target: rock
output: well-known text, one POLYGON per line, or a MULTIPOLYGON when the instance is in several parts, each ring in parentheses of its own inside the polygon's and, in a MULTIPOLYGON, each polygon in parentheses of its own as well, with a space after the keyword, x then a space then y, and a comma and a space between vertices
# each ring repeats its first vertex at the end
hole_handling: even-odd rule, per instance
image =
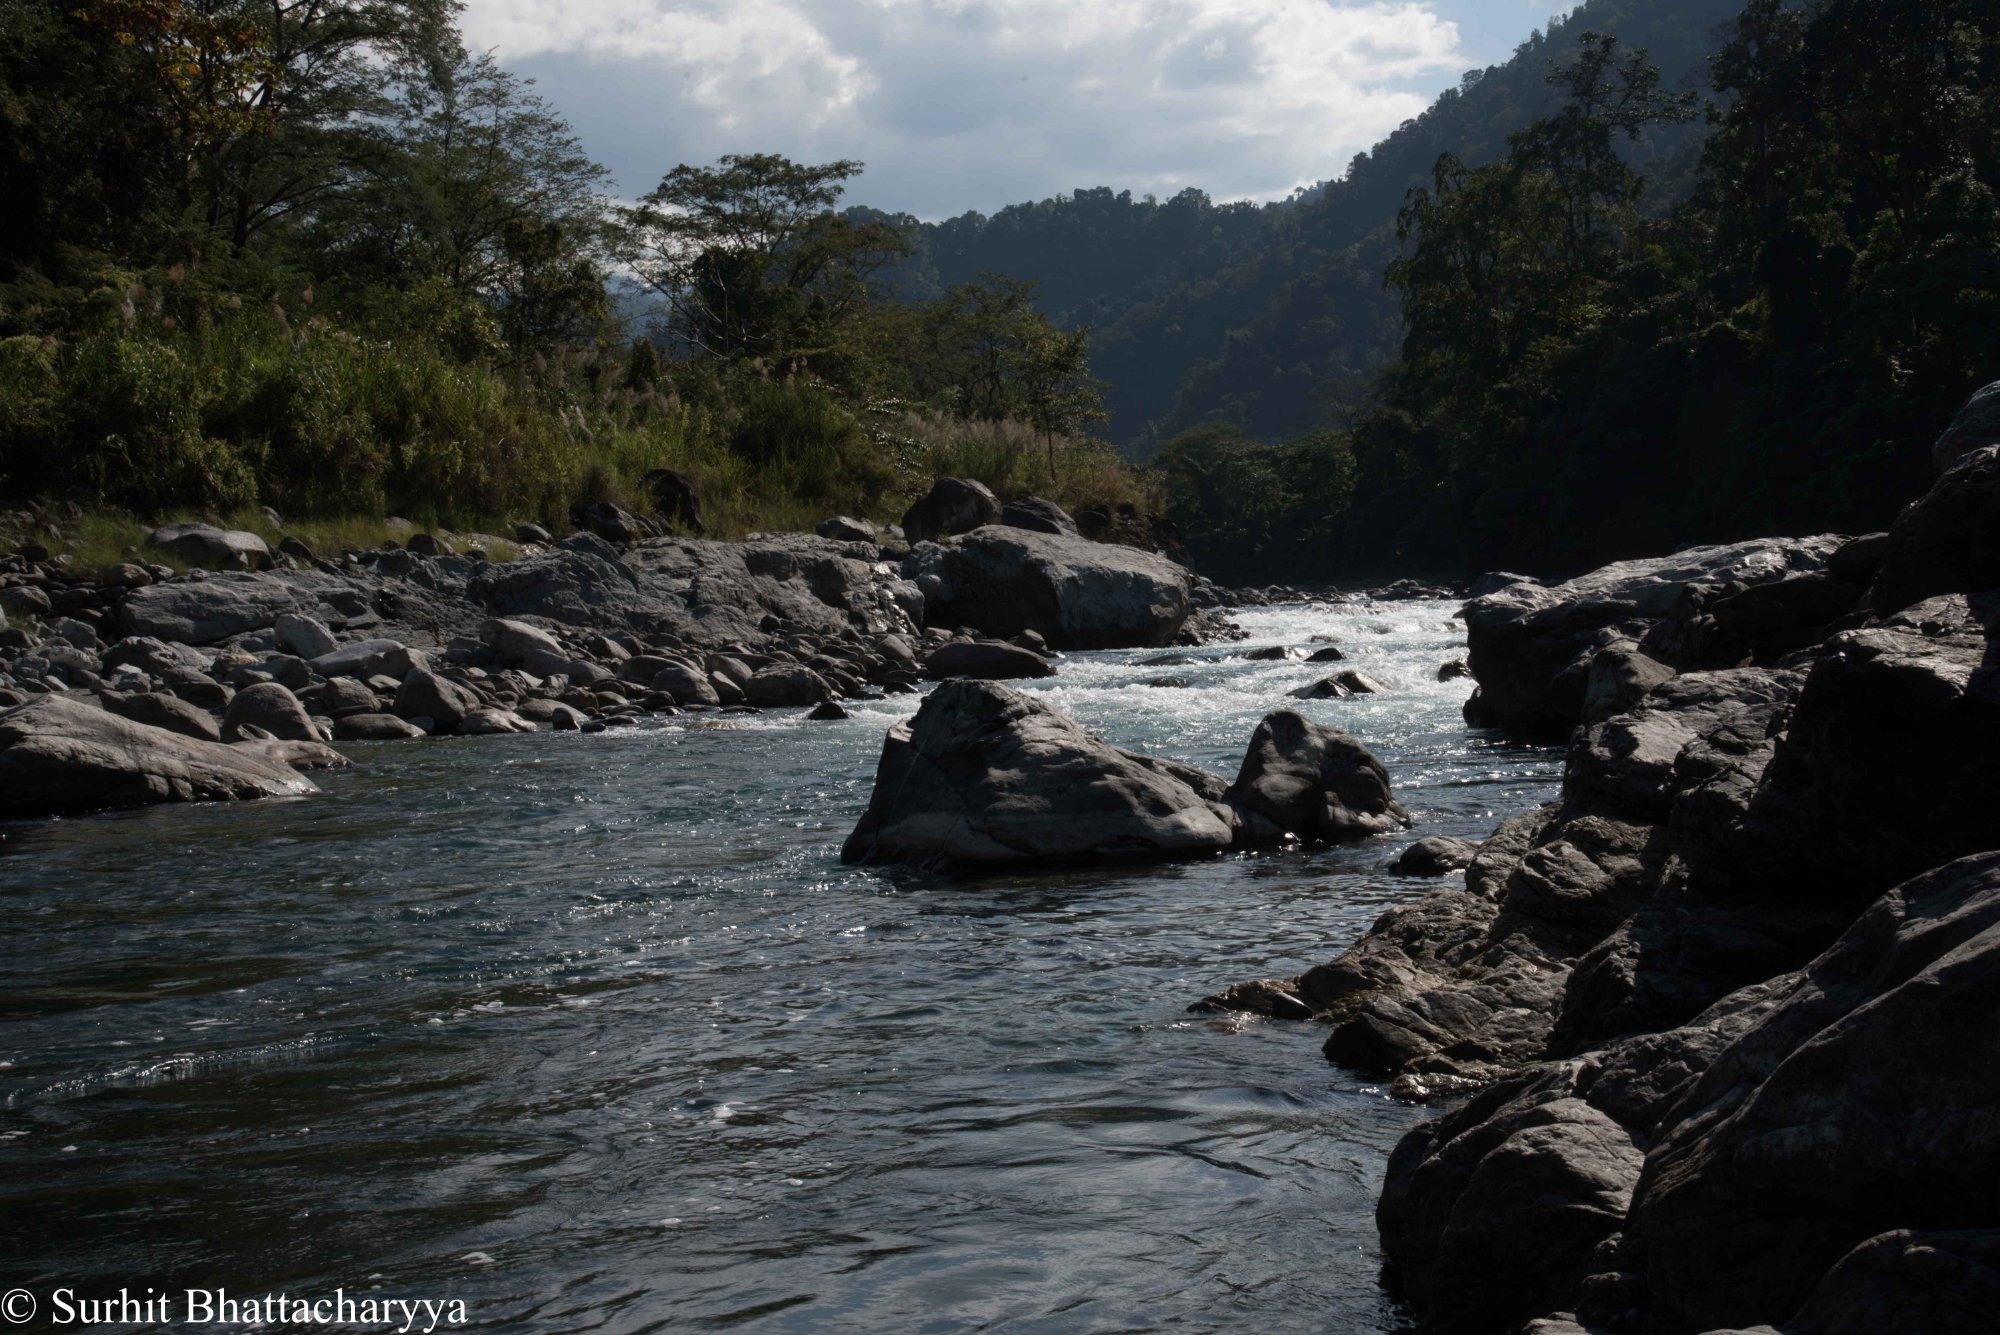
POLYGON ((1303 700, 1342 699, 1349 698, 1353 693, 1333 677, 1328 677, 1295 689, 1288 693, 1291 698, 1303 700))
POLYGON ((742 687, 746 703, 759 708, 777 708, 815 705, 834 698, 835 691, 820 675, 808 667, 796 664, 772 664, 756 671, 742 687))
POLYGON ((343 676, 328 680, 319 690, 319 702, 328 716, 337 720, 350 715, 381 712, 381 702, 374 692, 361 681, 343 676))
POLYGON ((465 716, 481 706, 480 701, 467 689, 423 667, 406 675, 396 695, 391 709, 395 715, 407 721, 426 718, 432 721, 437 732, 453 733, 465 716))
POLYGON ((1280 662, 1289 661, 1296 656, 1294 651, 1287 646, 1277 645, 1247 651, 1241 655, 1247 661, 1269 662, 1274 661, 1280 662))
POLYGON ((221 742, 221 731, 215 719, 205 710, 172 695, 151 692, 125 693, 106 691, 100 696, 105 710, 130 721, 211 742, 221 742))
POLYGON ((535 724, 545 724, 559 731, 575 731, 588 717, 572 706, 558 701, 541 698, 531 698, 514 707, 517 714, 535 724))
POLYGON ((199 579, 179 579, 131 591, 122 606, 122 616, 131 634, 196 645, 208 645, 245 632, 272 628, 278 616, 299 610, 299 596, 283 581, 266 575, 224 572, 199 579))
POLYGON ((515 538, 517 542, 528 545, 547 546, 552 544, 554 540, 553 535, 544 527, 531 523, 521 523, 515 527, 515 538))
POLYGON ((536 730, 533 723, 510 710, 489 706, 481 706, 469 710, 459 721, 454 731, 460 736, 490 735, 532 732, 536 730))
POLYGON ((272 555, 265 541, 254 533, 236 530, 224 530, 204 523, 181 523, 155 528, 147 539, 149 545, 163 550, 187 564, 214 568, 252 570, 269 568, 272 555))
POLYGON ((1408 827, 1411 819, 1391 795, 1387 771, 1370 751, 1346 732, 1310 723, 1292 710, 1281 710, 1266 717, 1254 732, 1236 781, 1227 796, 1255 833, 1297 836, 1306 840, 1336 842, 1408 827))
POLYGON ((310 661, 313 670, 324 678, 348 677, 364 682, 379 676, 400 680, 411 672, 426 665, 423 653, 393 639, 377 638, 348 644, 310 661))
POLYGON ((679 472, 667 469, 653 469, 642 475, 640 481, 651 500, 656 513, 678 527, 682 527, 696 535, 705 533, 698 493, 692 480, 679 472))
POLYGON ((1415 842, 1390 864, 1388 870, 1399 875, 1422 877, 1440 877, 1469 866, 1480 848, 1475 841, 1447 836, 1429 836, 1415 842))
POLYGON ((1470 669, 1464 659, 1456 659, 1448 662, 1440 666, 1437 670, 1435 678, 1439 683, 1462 679, 1470 676, 1470 669))
POLYGON ((675 704, 681 706, 700 705, 717 706, 722 703, 716 687, 705 672, 689 664, 669 661, 649 681, 650 689, 671 695, 675 704))
POLYGON ((1604 647, 1592 658, 1586 678, 1583 706, 1583 723, 1592 724, 1629 711, 1639 704, 1648 693, 1677 676, 1675 670, 1646 656, 1630 641, 1604 647))
POLYGON ((572 509, 571 520, 577 527, 616 547, 627 547, 646 535, 637 518, 611 502, 601 501, 572 509))
POLYGON ((1562 738, 1581 721, 1590 661, 1600 649, 1621 641, 1641 641, 1651 626, 1672 614, 1691 589, 1748 588, 1819 570, 1845 539, 1824 536, 1800 539, 1764 539, 1730 545, 1692 548, 1667 557, 1617 563, 1552 588, 1518 582, 1465 604, 1470 667, 1479 684, 1478 710, 1495 724, 1527 735, 1562 738))
POLYGON ((1968 452, 2000 444, 2000 381, 1979 389, 1971 396, 1932 446, 1932 462, 1942 474, 1960 458, 1968 452))
POLYGON ((295 560, 310 563, 317 559, 311 547, 298 537, 288 535, 280 539, 278 549, 279 553, 291 557, 295 560))
POLYGON ((1889 533, 1879 532, 1852 538, 1828 556, 1826 574, 1843 582, 1865 588, 1871 584, 1889 548, 1889 533))
POLYGON ((1224 851, 1235 843, 1235 819, 1222 801, 1221 780, 1120 750, 1093 737, 1071 719, 1040 700, 984 682, 950 681, 927 697, 914 719, 889 730, 869 807, 841 850, 844 862, 912 862, 951 872, 1029 863, 1119 861, 1198 856, 1224 851))
POLYGON ((929 655, 925 664, 928 674, 939 679, 958 677, 986 680, 1043 678, 1055 675, 1054 665, 1037 653, 1008 643, 992 641, 957 641, 940 647, 929 655))
POLYGON ((324 746, 294 743, 224 745, 145 725, 58 695, 47 695, 0 714, 0 812, 21 817, 174 801, 232 800, 312 793, 317 787, 294 770, 294 764, 328 766, 346 763, 324 746))
POLYGON ((1875 611, 1887 617, 1933 596, 2000 589, 2000 446, 1990 445, 1959 455, 1926 495, 1905 508, 1890 527, 1886 550, 1867 597, 1875 611))
POLYGON ((1993 1217, 1992 1183, 2000 1178, 2000 1142, 1992 1134, 1992 1109, 2000 1104, 2000 1033, 1988 1021, 2000 981, 2000 854, 1987 853, 1930 872, 1884 896, 1827 952, 1781 986, 1781 996, 1713 1062, 1668 1114, 1631 1207, 1630 1228, 1643 1241, 1646 1280, 1664 1328, 1694 1329, 1786 1322, 1842 1260, 1880 1235, 1915 1226, 1981 1225, 1993 1217))
POLYGON ((1480 598, 1517 584, 1539 585, 1541 581, 1533 577, 1509 572, 1488 572, 1475 577, 1468 588, 1468 597, 1480 598))
POLYGON ((121 589, 132 589, 146 587, 154 582, 154 576, 142 566, 130 562, 113 565, 105 572, 104 583, 109 587, 121 589))
POLYGON ((224 741, 235 742, 251 735, 245 728, 254 727, 266 736, 282 740, 318 742, 323 739, 303 705, 290 689, 276 682, 263 682, 239 690, 228 706, 222 722, 221 733, 224 741))
POLYGON ((1333 645, 1327 645, 1313 651, 1307 656, 1306 661, 1310 663, 1319 663, 1344 661, 1347 656, 1343 650, 1333 645))
POLYGON ((986 527, 936 546, 918 548, 903 570, 926 590, 926 619, 931 624, 965 627, 1001 639, 1031 629, 1060 650, 1132 647, 1163 647, 1173 642, 1190 615, 1191 576, 1185 568, 1164 557, 1072 536, 1039 533, 1017 528, 986 527))
POLYGON ((294 613, 282 613, 275 618, 273 625, 275 639, 278 647, 287 653, 310 660, 334 653, 339 647, 339 642, 325 625, 311 617, 294 613))
POLYGON ((970 479, 937 478, 928 494, 916 502, 906 511, 901 524, 905 537, 913 544, 963 533, 994 523, 999 517, 1001 508, 996 498, 984 484, 970 479))
POLYGON ((829 518, 820 522, 816 529, 818 536, 837 542, 876 542, 877 531, 871 522, 842 516, 829 518))
POLYGON ((1008 502, 1001 509, 999 523, 1004 526, 1046 533, 1075 535, 1079 532, 1076 523, 1062 507, 1053 501, 1031 496, 1008 502))
POLYGON ((392 714, 371 712, 342 715, 334 720, 334 738, 341 741, 381 741, 420 738, 427 735, 423 729, 392 714))
POLYGON ((504 663, 514 667, 523 667, 538 659, 561 663, 571 657, 556 637, 547 631, 520 621, 494 617, 480 626, 480 638, 504 663))
POLYGON ((814 708, 806 717, 812 721, 839 721, 851 718, 852 714, 834 701, 827 701, 814 708))
POLYGON ((40 618, 52 614, 52 604, 46 592, 40 588, 32 585, 12 585, 0 589, 0 612, 21 616, 40 618))
POLYGON ((1189 1012, 1236 1012, 1260 1015, 1271 1019, 1302 1020, 1310 1019, 1314 1013, 1311 1006, 1301 997, 1292 980, 1258 979, 1233 985, 1221 993, 1192 1004, 1189 1012))

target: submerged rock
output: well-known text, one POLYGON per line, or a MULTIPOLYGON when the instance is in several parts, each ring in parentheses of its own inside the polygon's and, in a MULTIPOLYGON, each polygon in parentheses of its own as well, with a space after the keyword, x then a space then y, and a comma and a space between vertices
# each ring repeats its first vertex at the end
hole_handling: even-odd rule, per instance
POLYGON ((1055 675, 1055 667, 1047 658, 1026 648, 998 641, 958 641, 941 646, 930 654, 925 665, 929 675, 942 679, 956 677, 989 680, 1043 678, 1055 675))

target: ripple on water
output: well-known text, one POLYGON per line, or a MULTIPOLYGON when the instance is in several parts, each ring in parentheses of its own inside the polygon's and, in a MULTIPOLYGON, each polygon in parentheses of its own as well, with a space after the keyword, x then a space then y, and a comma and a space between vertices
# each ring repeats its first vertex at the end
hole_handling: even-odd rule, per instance
MULTIPOLYGON (((1163 867, 943 882, 911 871, 841 868, 837 845, 866 801, 882 733, 915 699, 862 704, 848 721, 808 725, 795 712, 693 728, 670 720, 588 738, 556 734, 353 748, 357 764, 308 801, 161 810, 0 827, 1 964, 0 1239, 12 1277, 114 1291, 121 1283, 462 1297, 483 1328, 552 1331, 739 1325, 774 1331, 873 1328, 1389 1330, 1398 1322, 1378 1287, 1372 1202, 1387 1148, 1420 1115, 1318 1057, 1311 1027, 1184 1012, 1187 1002, 1243 977, 1295 972, 1336 953, 1384 909, 1424 890, 1381 869, 1416 834, 1475 835, 1555 792, 1560 755, 1498 744, 1458 722, 1468 683, 1436 683, 1435 668, 1464 650, 1448 604, 1248 612, 1249 647, 1331 640, 1387 692, 1294 707, 1356 733, 1384 758, 1419 830, 1368 844, 1163 867)), ((1327 665, 1248 661, 1226 646, 1173 669, 1143 666, 1158 650, 1073 655, 1037 690, 1116 743, 1232 773, 1254 723, 1327 665), (1169 670, 1186 688, 1144 686, 1169 670)))

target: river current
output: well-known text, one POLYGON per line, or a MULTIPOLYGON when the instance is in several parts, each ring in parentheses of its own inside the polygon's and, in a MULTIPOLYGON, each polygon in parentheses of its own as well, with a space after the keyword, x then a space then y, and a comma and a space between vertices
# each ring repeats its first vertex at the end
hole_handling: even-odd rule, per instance
POLYGON ((1075 654, 1039 690, 1113 743, 1233 774, 1256 721, 1326 667, 1244 660, 1245 649, 1333 640, 1385 693, 1295 706, 1357 735, 1383 758, 1416 830, 1355 845, 1167 866, 951 881, 907 870, 842 868, 837 849, 866 802, 884 728, 916 699, 857 705, 853 720, 672 718, 592 737, 553 734, 343 747, 357 763, 308 800, 171 808, 0 827, 0 1286, 97 1296, 148 1290, 458 1300, 478 1330, 1392 1331, 1402 1323, 1382 1288, 1372 1209, 1388 1149, 1423 1113, 1320 1057, 1318 1026, 1186 1013, 1187 1004, 1242 978, 1291 974, 1336 955, 1385 909, 1431 888, 1383 872, 1397 850, 1424 833, 1475 837, 1555 792, 1561 753, 1510 747, 1460 722, 1468 682, 1436 683, 1437 665, 1464 652, 1452 603, 1414 603, 1244 612, 1247 643, 1187 651, 1195 665, 1144 666, 1159 650, 1075 654))

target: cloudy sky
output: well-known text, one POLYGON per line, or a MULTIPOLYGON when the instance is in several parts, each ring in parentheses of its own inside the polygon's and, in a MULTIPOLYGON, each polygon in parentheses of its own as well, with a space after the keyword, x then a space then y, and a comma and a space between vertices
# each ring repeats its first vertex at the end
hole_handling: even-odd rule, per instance
POLYGON ((1219 200, 1274 197, 1341 172, 1347 162, 1469 70, 1502 60, 1550 11, 1552 0, 833 0, 469 0, 462 23, 470 47, 495 50, 505 65, 535 79, 630 198, 644 192, 677 162, 709 163, 723 153, 770 151, 805 162, 857 157, 868 167, 847 199, 934 219, 1098 184, 1165 196, 1193 184, 1219 200))

